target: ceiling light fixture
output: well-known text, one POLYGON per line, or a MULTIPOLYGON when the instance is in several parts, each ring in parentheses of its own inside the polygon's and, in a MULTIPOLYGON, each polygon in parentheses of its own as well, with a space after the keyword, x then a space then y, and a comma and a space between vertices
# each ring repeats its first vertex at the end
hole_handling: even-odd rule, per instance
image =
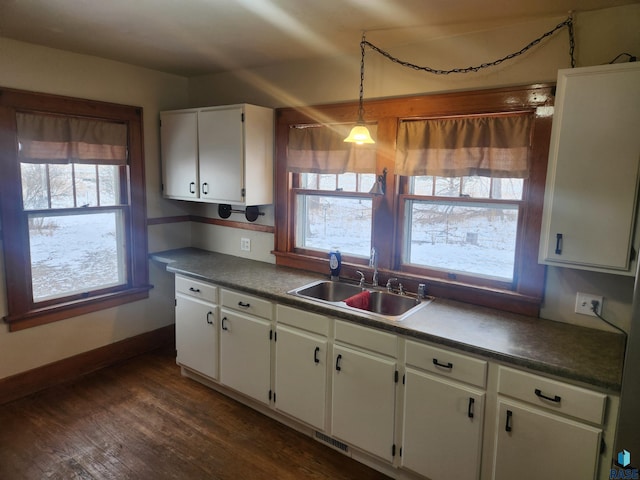
POLYGON ((364 73, 365 40, 365 35, 363 32, 362 40, 360 44, 361 52, 360 77, 359 104, 358 115, 358 119, 355 126, 351 130, 347 138, 344 139, 344 142, 360 144, 374 144, 375 142, 371 137, 370 133, 364 121, 363 93, 364 73))

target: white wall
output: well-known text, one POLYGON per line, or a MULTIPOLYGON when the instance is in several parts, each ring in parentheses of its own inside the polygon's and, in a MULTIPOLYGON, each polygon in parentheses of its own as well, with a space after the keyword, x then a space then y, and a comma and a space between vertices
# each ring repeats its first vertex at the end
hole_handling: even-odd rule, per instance
MULTIPOLYGON (((0 38, 0 87, 20 89, 139 106, 144 108, 145 156, 148 218, 185 214, 184 206, 164 200, 160 197, 160 174, 158 112, 164 109, 183 107, 187 104, 188 79, 101 59, 32 45, 0 38)), ((5 377, 93 349, 173 323, 172 277, 152 262, 150 269, 151 283, 155 285, 149 299, 102 311, 9 334, 6 324, 0 324, 0 378, 5 377)), ((150 251, 187 246, 191 240, 189 224, 183 230, 160 225, 149 227, 150 251)), ((0 317, 7 314, 4 268, 0 254, 0 317)))
MULTIPOLYGON (((358 94, 360 57, 359 38, 354 38, 354 53, 350 56, 299 61, 251 70, 201 76, 189 79, 190 106, 199 106, 246 102, 273 107, 322 104, 356 100, 358 94)), ((570 67, 568 33, 564 28, 524 55, 494 68, 474 73, 437 76, 404 68, 367 49, 365 59, 365 98, 379 98, 556 81, 557 69, 570 67)), ((519 49, 566 18, 560 17, 525 19, 507 26, 473 25, 444 27, 437 35, 431 35, 428 40, 391 49, 394 55, 417 64, 445 69, 475 65, 498 58, 519 49)), ((573 313, 576 291, 604 295, 604 315, 627 330, 630 323, 630 307, 633 284, 633 278, 583 272, 569 269, 549 268, 541 317, 597 328, 610 329, 597 319, 573 313)), ((627 6, 575 14, 577 67, 606 63, 623 51, 640 56, 640 3, 627 6)), ((242 230, 227 235, 233 243, 238 245, 242 230)), ((377 45, 376 31, 367 32, 367 40, 377 45)), ((219 248, 205 238, 199 239, 204 247, 219 248)), ((415 28, 411 33, 412 40, 420 37, 415 28)))

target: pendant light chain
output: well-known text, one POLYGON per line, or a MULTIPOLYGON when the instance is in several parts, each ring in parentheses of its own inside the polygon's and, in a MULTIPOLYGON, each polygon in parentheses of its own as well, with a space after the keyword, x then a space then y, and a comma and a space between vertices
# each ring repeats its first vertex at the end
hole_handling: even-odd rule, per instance
POLYGON ((520 50, 493 61, 474 66, 462 68, 456 68, 448 70, 436 69, 426 66, 421 66, 405 61, 401 60, 366 40, 363 33, 361 44, 361 55, 362 59, 361 64, 360 107, 362 110, 362 98, 363 92, 362 85, 364 73, 364 48, 367 46, 391 61, 400 65, 417 70, 439 75, 447 75, 453 73, 463 73, 476 72, 482 69, 499 65, 505 61, 510 60, 523 54, 543 40, 566 26, 569 34, 569 51, 571 62, 571 67, 575 69, 575 60, 574 56, 575 44, 575 40, 573 20, 573 16, 571 14, 566 20, 560 23, 554 28, 532 41, 520 50))
POLYGON ((360 45, 361 53, 360 76, 359 104, 358 117, 358 122, 363 124, 364 114, 363 100, 364 94, 364 87, 363 89, 364 81, 365 57, 365 45, 369 43, 365 40, 365 32, 363 32, 362 39, 360 45))

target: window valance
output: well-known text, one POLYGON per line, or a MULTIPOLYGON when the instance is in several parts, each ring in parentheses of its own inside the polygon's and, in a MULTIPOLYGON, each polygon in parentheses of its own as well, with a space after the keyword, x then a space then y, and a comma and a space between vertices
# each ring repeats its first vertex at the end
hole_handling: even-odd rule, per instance
MULTIPOLYGON (((348 172, 363 173, 376 173, 376 152, 375 145, 357 145, 350 143, 345 143, 344 139, 348 134, 353 125, 348 123, 338 125, 301 125, 289 127, 289 135, 287 153, 287 170, 296 173, 314 173, 337 174, 348 172)), ((371 132, 375 137, 376 125, 367 125, 371 132)))
POLYGON ((467 176, 481 176, 505 178, 527 178, 529 174, 529 154, 532 120, 532 114, 528 113, 515 114, 401 121, 398 128, 395 174, 410 176, 431 175, 448 177, 467 176))
POLYGON ((19 148, 18 156, 20 161, 24 163, 97 163, 119 165, 127 164, 127 125, 119 123, 70 117, 24 113, 16 113, 19 148))

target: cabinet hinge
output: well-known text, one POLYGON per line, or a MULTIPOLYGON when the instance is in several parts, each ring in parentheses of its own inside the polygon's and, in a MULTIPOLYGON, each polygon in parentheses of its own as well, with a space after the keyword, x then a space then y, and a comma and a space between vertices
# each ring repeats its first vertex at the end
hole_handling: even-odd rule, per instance
POLYGON ((394 374, 394 382, 397 383, 398 383, 399 379, 399 372, 396 370, 394 374))
POLYGON ((245 112, 241 113, 241 122, 244 122, 245 120, 245 115, 244 113, 245 112))
POLYGON ((402 383, 404 385, 405 385, 406 379, 406 374, 403 374, 402 383))
POLYGON ((637 255, 636 251, 634 247, 631 247, 630 256, 630 261, 634 261, 635 260, 637 255))
POLYGON ((269 390, 268 394, 268 398, 270 402, 272 399, 272 394, 273 394, 272 390, 269 390))
POLYGON ((246 189, 244 188, 242 188, 241 191, 241 196, 244 197, 245 197, 246 193, 246 189))
POLYGON ((396 451, 396 446, 394 443, 392 446, 392 457, 395 457, 396 451))
POLYGON ((600 449, 600 454, 601 454, 605 453, 606 449, 606 443, 604 439, 605 438, 601 438, 600 449))
POLYGON ((269 333, 269 340, 272 340, 273 338, 273 330, 270 330, 269 333))
POLYGON ((177 306, 177 299, 174 299, 174 306, 178 307, 177 306))

